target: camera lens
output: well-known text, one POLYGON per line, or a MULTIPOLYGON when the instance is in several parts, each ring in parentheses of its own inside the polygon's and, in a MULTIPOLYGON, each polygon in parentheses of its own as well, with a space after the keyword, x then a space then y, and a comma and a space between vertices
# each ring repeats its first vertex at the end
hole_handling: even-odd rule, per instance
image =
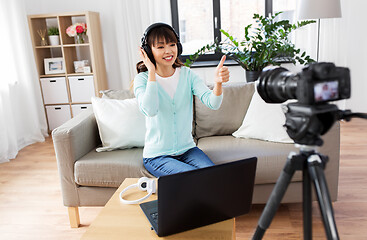
POLYGON ((281 67, 270 67, 263 70, 259 78, 257 85, 257 89, 259 94, 265 102, 270 103, 282 103, 289 99, 296 99, 296 93, 298 76, 290 72, 286 69, 281 67))

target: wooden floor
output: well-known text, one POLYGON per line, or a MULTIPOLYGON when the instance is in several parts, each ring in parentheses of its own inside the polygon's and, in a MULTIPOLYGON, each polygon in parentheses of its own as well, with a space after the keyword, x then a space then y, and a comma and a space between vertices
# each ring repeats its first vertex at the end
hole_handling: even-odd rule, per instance
MULTIPOLYGON (((0 239, 8 240, 13 239, 60 239, 64 240, 79 239, 102 208, 80 208, 82 228, 76 229, 70 229, 67 210, 63 205, 56 162, 51 138, 47 138, 44 143, 37 143, 27 147, 20 151, 17 158, 8 163, 0 164, 0 239)), ((333 203, 340 239, 367 239, 367 121, 355 119, 350 122, 341 124, 341 157, 338 201, 333 203)), ((270 227, 266 232, 264 239, 302 239, 302 209, 301 204, 283 204, 280 208, 270 227)), ((255 205, 249 214, 236 219, 236 229, 237 239, 247 239, 251 238, 264 205, 255 205)), ((319 215, 317 203, 314 203, 313 239, 325 239, 324 229, 319 215)))

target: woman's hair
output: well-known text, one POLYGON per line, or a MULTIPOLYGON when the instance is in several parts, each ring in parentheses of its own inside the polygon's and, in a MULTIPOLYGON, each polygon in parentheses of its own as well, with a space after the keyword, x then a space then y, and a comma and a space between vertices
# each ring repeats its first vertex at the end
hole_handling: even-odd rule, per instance
MULTIPOLYGON (((170 43, 172 42, 177 44, 177 39, 175 33, 170 29, 166 27, 162 26, 163 27, 159 27, 152 29, 147 37, 147 43, 149 47, 155 46, 159 40, 164 39, 166 43, 170 43)), ((141 61, 137 63, 136 68, 138 73, 148 71, 148 70, 143 61, 141 61)), ((172 64, 173 68, 175 68, 180 67, 184 65, 180 60, 178 57, 177 57, 173 65, 172 64)))

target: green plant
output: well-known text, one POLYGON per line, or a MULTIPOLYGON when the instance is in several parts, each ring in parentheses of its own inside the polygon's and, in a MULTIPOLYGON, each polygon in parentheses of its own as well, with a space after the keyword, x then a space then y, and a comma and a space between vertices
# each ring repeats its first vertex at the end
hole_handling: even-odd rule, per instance
POLYGON ((59 31, 58 27, 52 27, 48 28, 48 35, 50 36, 55 35, 59 35, 59 31))
POLYGON ((306 64, 315 61, 303 51, 301 54, 301 50, 296 48, 294 44, 288 38, 289 34, 296 29, 315 22, 314 20, 297 22, 297 24, 292 24, 287 20, 275 21, 275 18, 282 12, 279 12, 269 17, 265 17, 255 13, 253 19, 255 19, 257 26, 248 25, 244 28, 245 32, 244 38, 242 41, 238 41, 227 32, 222 29, 220 30, 227 38, 223 41, 219 42, 217 39, 211 44, 204 46, 186 60, 185 66, 191 66, 193 62, 197 60, 202 55, 214 51, 226 55, 238 63, 243 68, 250 71, 260 71, 265 67, 269 65, 280 65, 279 61, 275 61, 278 57, 288 57, 295 64, 297 60, 301 64, 306 64))

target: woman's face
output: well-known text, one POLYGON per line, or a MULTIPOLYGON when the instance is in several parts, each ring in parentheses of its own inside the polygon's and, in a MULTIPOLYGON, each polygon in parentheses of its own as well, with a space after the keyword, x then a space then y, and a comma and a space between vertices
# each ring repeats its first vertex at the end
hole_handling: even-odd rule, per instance
POLYGON ((177 57, 177 47, 176 43, 172 42, 166 43, 165 39, 159 39, 155 45, 151 47, 153 55, 157 65, 164 67, 173 65, 177 57))

